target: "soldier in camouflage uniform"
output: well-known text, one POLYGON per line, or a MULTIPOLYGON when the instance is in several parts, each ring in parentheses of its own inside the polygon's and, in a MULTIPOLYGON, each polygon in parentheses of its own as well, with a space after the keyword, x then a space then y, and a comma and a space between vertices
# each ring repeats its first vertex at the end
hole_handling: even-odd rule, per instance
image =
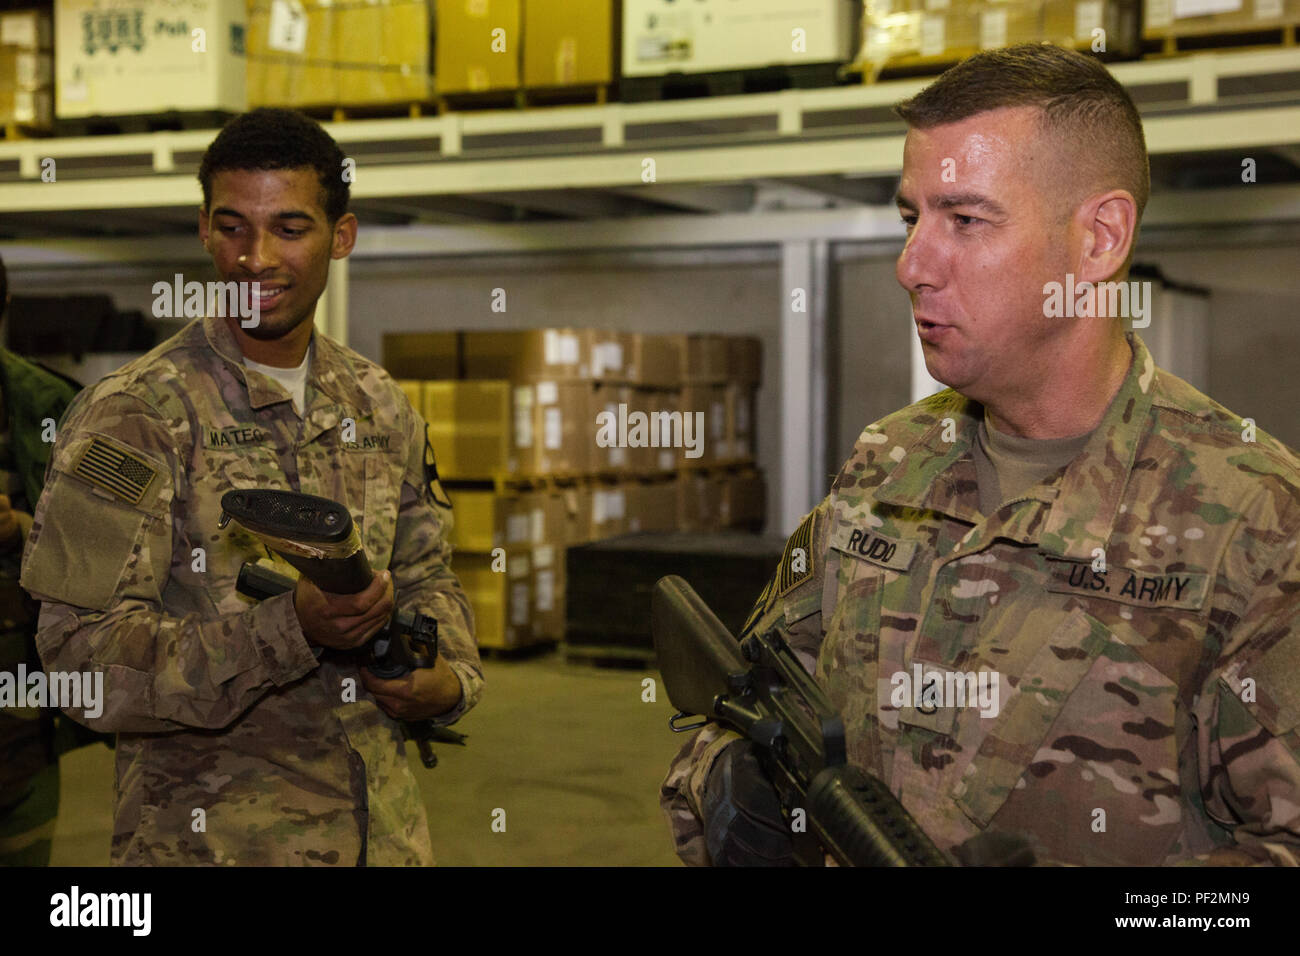
MULTIPOLYGON (((962 863, 997 836, 1025 839, 1040 862, 1070 864, 1296 864, 1300 854, 1300 468, 1294 452, 1156 365, 1143 343, 1114 317, 1045 318, 1045 281, 1069 272, 1090 283, 1126 275, 1146 190, 1146 157, 1136 110, 1103 68, 1078 53, 1037 46, 981 54, 959 65, 899 111, 910 124, 899 200, 909 232, 897 275, 910 294, 930 374, 953 387, 867 426, 827 497, 801 524, 745 629, 780 629, 844 717, 850 762, 883 780, 940 848, 962 863), (993 708, 930 691, 980 671, 1000 678, 993 708), (1099 142, 1106 154, 1095 166, 1087 152, 1063 170, 1043 147, 1062 131, 1073 144, 1099 142), (1063 113, 1046 121, 1041 100, 1055 98, 1056 110, 1073 100, 1102 122, 1092 136, 1063 113), (1054 219, 1055 196, 1069 205, 1054 219)), ((789 863, 789 834, 748 744, 709 725, 686 743, 664 782, 661 799, 682 858, 691 863, 789 863)))
MULTIPOLYGON (((16 673, 18 664, 25 663, 29 673, 40 668, 35 641, 38 606, 19 588, 20 558, 30 525, 33 505, 39 498, 50 451, 55 428, 77 391, 57 376, 0 347, 0 472, 5 481, 0 493, 0 672, 16 673)), ((58 752, 72 743, 72 735, 50 710, 22 707, 0 708, 0 865, 48 865, 59 798, 58 752)), ((0 322, 9 302, 5 267, 0 261, 0 322)))
POLYGON ((449 566, 450 509, 441 505, 425 425, 389 376, 376 365, 313 331, 312 318, 332 259, 348 255, 356 238, 356 218, 347 213, 341 151, 319 125, 287 110, 257 110, 231 121, 211 144, 199 172, 205 191, 199 232, 223 280, 261 282, 259 324, 209 315, 82 394, 62 428, 26 552, 22 584, 43 602, 38 643, 46 669, 104 674, 104 714, 87 725, 117 732, 117 787, 112 858, 116 864, 427 864, 433 862, 425 814, 396 718, 454 722, 476 702, 483 681, 468 602, 449 566), (336 499, 352 512, 377 578, 358 596, 325 595, 303 578, 295 591, 255 604, 235 592, 239 567, 266 554, 257 540, 234 525, 219 529, 220 497, 231 488, 284 488, 336 499), (386 621, 394 602, 439 621, 440 655, 437 666, 394 681, 379 681, 342 651, 358 647, 386 621))

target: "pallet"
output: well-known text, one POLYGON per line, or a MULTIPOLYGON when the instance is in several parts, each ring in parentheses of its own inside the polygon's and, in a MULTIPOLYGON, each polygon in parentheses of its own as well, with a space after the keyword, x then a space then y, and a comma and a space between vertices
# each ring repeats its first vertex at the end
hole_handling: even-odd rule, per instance
POLYGON ((603 105, 611 99, 610 94, 613 88, 610 84, 589 84, 584 85, 511 89, 474 92, 449 92, 437 94, 434 99, 439 113, 540 108, 571 105, 603 105))
POLYGON ((57 135, 79 137, 151 133, 163 131, 212 130, 220 129, 235 113, 217 110, 186 112, 173 111, 154 114, 134 114, 118 116, 99 116, 72 118, 56 118, 54 128, 57 135))
POLYGON ((844 80, 843 66, 837 63, 819 63, 776 66, 753 69, 687 74, 679 73, 642 77, 623 77, 620 81, 620 92, 624 103, 765 93, 791 89, 809 89, 841 85, 844 80))
POLYGON ((53 136, 54 132, 51 128, 33 124, 18 123, 10 121, 0 126, 0 139, 8 141, 49 138, 53 136))
POLYGON ((556 473, 544 475, 529 475, 499 474, 474 478, 470 477, 441 478, 442 486, 452 492, 463 490, 492 491, 498 494, 544 490, 548 491, 574 488, 586 483, 594 476, 589 473, 556 473))
POLYGON ((656 660, 653 648, 634 647, 622 645, 574 644, 567 641, 562 645, 565 663, 580 664, 599 667, 642 670, 655 666, 656 660))
POLYGON ((1293 48, 1297 45, 1297 32, 1300 24, 1292 23, 1270 26, 1243 25, 1241 29, 1234 30, 1212 29, 1215 25, 1205 23, 1199 30, 1196 26, 1180 27, 1177 33, 1143 37, 1141 44, 1145 59, 1159 59, 1208 50, 1250 50, 1265 46, 1293 48))
POLYGON ((543 639, 537 641, 509 648, 495 647, 478 647, 481 659, 510 662, 520 661, 539 657, 557 650, 557 641, 550 639, 543 639))
POLYGON ((291 107, 322 122, 343 123, 356 120, 402 118, 418 119, 424 117, 436 116, 438 112, 437 103, 432 100, 423 101, 404 101, 388 103, 378 103, 325 106, 291 107))

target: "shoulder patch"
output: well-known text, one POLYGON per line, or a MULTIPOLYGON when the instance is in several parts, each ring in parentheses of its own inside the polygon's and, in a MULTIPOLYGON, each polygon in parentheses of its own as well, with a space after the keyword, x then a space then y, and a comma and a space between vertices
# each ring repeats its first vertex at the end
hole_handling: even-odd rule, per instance
POLYGON ((425 435, 424 468, 424 476, 426 485, 435 504, 452 510, 452 503, 442 487, 436 463, 436 459, 431 442, 428 437, 428 428, 426 424, 425 435))
POLYGON ((755 605, 741 632, 746 635, 759 619, 782 597, 813 576, 816 557, 812 552, 816 510, 807 515, 799 527, 788 539, 779 566, 756 601, 755 605))
POLYGON ((156 476, 156 470, 143 459, 124 446, 96 435, 83 451, 73 469, 73 473, 84 480, 134 505, 139 505, 156 476))

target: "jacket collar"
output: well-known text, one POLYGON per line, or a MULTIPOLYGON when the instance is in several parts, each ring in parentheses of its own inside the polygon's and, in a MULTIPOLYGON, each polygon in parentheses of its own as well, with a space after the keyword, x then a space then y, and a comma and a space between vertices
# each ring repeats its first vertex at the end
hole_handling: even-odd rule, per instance
MULTIPOLYGON (((1051 507, 1041 524, 1010 519, 1015 526, 1037 525, 1036 536, 1042 550, 1079 560, 1092 560, 1094 548, 1105 548, 1118 516, 1138 448, 1150 411, 1158 373, 1152 357, 1138 335, 1126 334, 1133 356, 1127 375, 1085 447, 1053 484, 1038 484, 1025 494, 1051 507)), ((875 491, 875 499, 888 505, 937 511, 974 524, 981 522, 972 453, 983 407, 949 389, 922 403, 926 415, 934 417, 931 426, 910 448, 893 450, 899 463, 875 491), (951 418, 955 425, 955 437, 943 420, 951 418)))

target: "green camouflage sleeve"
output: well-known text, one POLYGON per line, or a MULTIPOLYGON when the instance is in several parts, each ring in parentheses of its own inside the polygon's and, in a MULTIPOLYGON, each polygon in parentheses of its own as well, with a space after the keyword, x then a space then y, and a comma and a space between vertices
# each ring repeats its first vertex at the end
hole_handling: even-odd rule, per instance
POLYGON ((302 632, 289 594, 276 597, 236 614, 200 618, 197 613, 175 618, 162 612, 162 594, 169 581, 173 558, 173 509, 186 506, 175 494, 186 445, 144 401, 118 393, 92 403, 78 403, 58 437, 23 559, 22 587, 43 603, 36 641, 46 671, 89 674, 103 683, 98 715, 85 708, 64 708, 70 716, 94 730, 109 732, 159 732, 191 727, 213 729, 225 727, 267 692, 301 678, 317 665, 302 632))
POLYGON ((454 518, 450 504, 437 477, 436 463, 423 419, 412 409, 409 442, 411 452, 403 482, 391 564, 398 607, 422 611, 438 620, 439 652, 460 680, 462 695, 459 705, 433 720, 438 724, 452 724, 474 706, 482 692, 483 674, 474 632, 473 612, 461 585, 451 569, 451 547, 447 542, 454 518))
POLYGON ((1236 845, 1221 847, 1189 863, 1300 865, 1300 546, 1300 506, 1295 500, 1271 522, 1275 546, 1258 562, 1258 579, 1242 611, 1230 645, 1201 694, 1196 708, 1200 786, 1206 814, 1231 833, 1236 845))
MULTIPOLYGON (((828 529, 829 498, 805 517, 798 530, 789 538, 780 564, 759 597, 740 637, 753 631, 780 630, 808 672, 814 675, 822 638, 821 613, 828 529)), ((673 761, 660 790, 660 804, 665 813, 678 856, 689 865, 710 865, 700 812, 710 771, 721 752, 741 736, 712 723, 690 735, 673 761)))

